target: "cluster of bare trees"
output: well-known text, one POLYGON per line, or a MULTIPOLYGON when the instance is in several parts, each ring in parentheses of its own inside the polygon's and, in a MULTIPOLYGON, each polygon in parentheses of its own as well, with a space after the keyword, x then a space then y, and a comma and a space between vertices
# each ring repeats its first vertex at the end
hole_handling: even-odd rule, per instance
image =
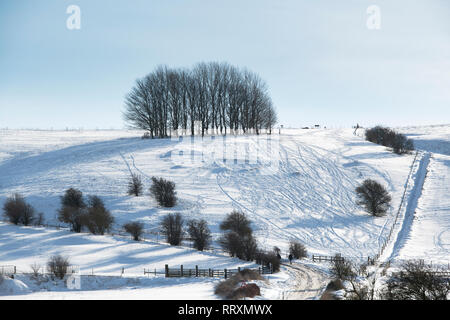
POLYGON ((243 70, 225 63, 210 62, 196 64, 193 69, 172 69, 166 66, 161 66, 143 78, 137 80, 135 85, 125 99, 124 119, 132 126, 136 128, 147 130, 152 138, 183 134, 196 134, 196 128, 203 135, 209 132, 227 135, 227 129, 236 134, 240 129, 244 134, 250 132, 259 134, 263 128, 270 132, 277 121, 277 117, 265 82, 256 74, 248 70, 243 70))

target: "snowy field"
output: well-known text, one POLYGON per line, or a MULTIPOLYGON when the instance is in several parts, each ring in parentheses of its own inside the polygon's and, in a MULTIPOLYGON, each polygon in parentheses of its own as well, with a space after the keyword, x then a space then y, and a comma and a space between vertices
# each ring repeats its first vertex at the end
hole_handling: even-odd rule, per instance
MULTIPOLYGON (((142 131, 46 131, 0 130, 0 204, 13 193, 19 192, 40 212, 44 213, 47 223, 58 224, 56 213, 60 205, 60 197, 69 187, 78 188, 86 195, 99 195, 116 219, 115 232, 125 222, 142 221, 148 231, 157 231, 160 220, 166 213, 181 212, 186 219, 203 218, 207 220, 216 241, 220 235, 219 225, 227 213, 235 209, 245 212, 251 220, 259 245, 269 250, 274 246, 280 247, 285 257, 290 239, 304 243, 309 253, 332 255, 339 252, 344 256, 362 258, 376 254, 389 233, 406 186, 408 199, 414 190, 406 184, 415 155, 398 156, 383 147, 364 141, 361 130, 355 136, 352 129, 284 129, 281 135, 239 136, 174 139, 141 140, 142 131), (386 186, 393 199, 392 208, 386 217, 374 218, 355 205, 355 187, 366 178, 378 180, 386 186), (148 192, 152 175, 175 181, 179 201, 176 207, 168 209, 159 207, 148 192), (130 171, 143 175, 146 191, 144 196, 136 198, 126 194, 130 171)), ((63 230, 17 227, 0 222, 0 265, 15 265, 20 269, 28 269, 33 262, 44 263, 53 252, 67 254, 86 273, 93 268, 96 274, 117 275, 123 267, 128 275, 141 274, 144 268, 163 268, 165 264, 219 268, 245 266, 245 262, 223 256, 220 252, 200 253, 184 247, 174 248, 158 242, 135 243, 125 238, 71 233, 63 230)), ((423 258, 444 263, 449 257, 449 183, 450 153, 448 149, 450 126, 436 127, 402 128, 416 143, 417 147, 431 153, 423 194, 418 199, 417 217, 406 227, 401 227, 391 254, 396 258, 423 258)), ((119 288, 134 288, 127 297, 137 298, 140 291, 152 300, 152 287, 166 290, 160 297, 204 299, 214 298, 212 280, 186 280, 173 286, 156 277, 131 285, 117 279, 119 288), (194 296, 184 294, 195 287, 199 289, 194 296), (187 290, 176 290, 180 285, 187 290)), ((284 268, 282 273, 273 277, 271 286, 263 286, 264 298, 278 298, 288 280, 284 268)), ((59 298, 59 294, 35 292, 26 297, 59 298)), ((66 298, 90 298, 93 294, 68 292, 66 298)), ((105 298, 116 297, 116 291, 105 294, 105 298)), ((162 240, 154 234, 150 241, 162 240)), ((413 170, 421 169, 416 162, 413 170)))

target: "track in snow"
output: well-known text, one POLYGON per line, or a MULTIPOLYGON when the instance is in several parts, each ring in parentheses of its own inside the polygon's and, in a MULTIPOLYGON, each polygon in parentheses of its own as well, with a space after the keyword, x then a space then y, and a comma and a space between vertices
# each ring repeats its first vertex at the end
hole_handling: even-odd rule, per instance
POLYGON ((295 283, 288 289, 283 291, 282 296, 282 300, 314 300, 319 299, 325 288, 330 280, 330 278, 323 273, 302 264, 294 263, 293 265, 287 264, 281 264, 286 267, 286 271, 290 274, 290 280, 295 283))

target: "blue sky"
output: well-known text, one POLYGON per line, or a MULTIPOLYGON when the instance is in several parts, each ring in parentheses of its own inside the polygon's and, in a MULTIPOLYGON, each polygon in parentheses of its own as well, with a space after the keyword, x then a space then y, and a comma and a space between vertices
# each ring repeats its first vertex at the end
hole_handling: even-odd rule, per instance
POLYGON ((0 0, 0 127, 58 129, 69 127, 98 128, 123 128, 122 114, 124 97, 136 80, 162 64, 177 67, 189 67, 200 61, 224 61, 247 68, 259 74, 268 84, 281 124, 298 127, 319 123, 330 127, 349 126, 358 123, 366 126, 381 124, 393 126, 450 123, 450 2, 446 0, 370 0, 314 0, 226 0, 186 0, 110 1, 0 0), (67 7, 73 4, 81 8, 81 30, 66 29, 67 7), (366 27, 367 7, 377 5, 381 11, 381 30, 370 30, 366 27))

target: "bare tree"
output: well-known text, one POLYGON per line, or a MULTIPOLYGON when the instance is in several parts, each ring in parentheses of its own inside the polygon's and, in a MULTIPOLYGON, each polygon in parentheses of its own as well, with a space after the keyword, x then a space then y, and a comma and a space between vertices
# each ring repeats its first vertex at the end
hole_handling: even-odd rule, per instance
POLYGON ((381 294, 381 299, 392 300, 446 300, 450 292, 450 281, 448 277, 442 277, 435 271, 440 271, 419 261, 408 261, 403 264, 399 273, 393 276, 388 280, 386 285, 381 294))
POLYGON ((238 236, 244 236, 252 233, 251 225, 251 221, 248 219, 244 213, 235 210, 226 216, 225 220, 220 224, 220 229, 226 231, 231 231, 235 232, 238 236))
POLYGON ((110 212, 106 209, 103 202, 99 197, 95 196, 90 196, 87 210, 84 223, 91 233, 96 234, 103 235, 110 230, 114 222, 114 218, 110 212))
POLYGON ((159 66, 154 71, 143 78, 137 80, 130 92, 125 98, 124 120, 132 127, 147 130, 150 137, 167 137, 172 131, 178 134, 178 128, 182 128, 185 134, 190 127, 190 134, 195 136, 195 124, 198 120, 201 125, 201 135, 206 134, 211 127, 222 134, 227 134, 227 127, 235 134, 241 129, 244 133, 254 130, 258 135, 263 127, 271 133, 273 127, 277 120, 276 114, 265 83, 258 75, 248 70, 235 67, 225 63, 212 62, 208 63, 201 62, 195 65, 192 70, 182 69, 171 69, 166 66, 159 66))
POLYGON ((86 205, 83 198, 82 192, 77 189, 71 188, 65 191, 64 197, 61 197, 61 207, 58 211, 58 219, 62 222, 70 224, 73 231, 77 232, 81 232, 82 229, 86 211, 85 212, 86 205))
POLYGON ((129 180, 128 187, 128 195, 140 196, 142 194, 143 190, 143 185, 142 181, 141 176, 133 173, 131 173, 130 182, 129 180))
POLYGON ((123 225, 124 230, 128 233, 130 233, 133 237, 134 241, 139 241, 141 236, 142 235, 144 226, 143 223, 137 222, 131 222, 123 225))
POLYGON ((203 220, 190 220, 188 223, 188 233, 190 237, 194 242, 194 246, 197 250, 202 251, 208 247, 210 243, 211 239, 211 234, 206 221, 202 219, 203 220))
POLYGON ((166 238, 168 243, 175 246, 180 245, 183 237, 183 229, 184 221, 180 213, 174 214, 169 214, 164 217, 161 223, 161 232, 166 238))
POLYGON ((6 199, 3 207, 4 215, 11 223, 16 224, 22 224, 26 226, 30 225, 34 219, 35 211, 33 207, 25 201, 24 197, 17 193, 6 199))
POLYGON ((293 257, 295 259, 299 259, 303 258, 307 256, 307 252, 305 246, 302 244, 296 241, 291 241, 289 245, 289 252, 293 257))
POLYGON ((356 191, 358 198, 357 204, 365 207, 368 212, 375 216, 384 216, 390 206, 390 203, 392 199, 387 191, 381 184, 376 181, 370 179, 366 179, 362 184, 356 188, 356 191))
POLYGON ((68 268, 70 264, 68 258, 60 255, 55 255, 51 257, 50 258, 47 263, 47 267, 50 273, 51 273, 55 276, 61 279, 65 278, 64 277, 67 273, 68 268))
POLYGON ((219 241, 224 250, 228 252, 232 256, 247 260, 253 260, 258 252, 257 244, 252 234, 251 223, 243 213, 234 210, 232 213, 228 214, 224 221, 220 224, 220 228, 225 232, 219 241))
POLYGON ((158 204, 164 207, 171 207, 175 206, 177 201, 175 189, 175 183, 161 178, 152 177, 152 181, 153 183, 150 189, 150 191, 158 202, 158 204))

